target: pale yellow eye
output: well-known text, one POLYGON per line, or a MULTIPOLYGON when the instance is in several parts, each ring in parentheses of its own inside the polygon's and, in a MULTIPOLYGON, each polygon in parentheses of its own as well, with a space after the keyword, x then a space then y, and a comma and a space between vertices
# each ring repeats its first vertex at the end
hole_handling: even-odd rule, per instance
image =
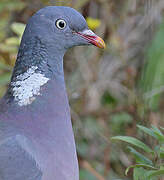
POLYGON ((66 27, 66 22, 62 19, 58 19, 55 24, 56 24, 56 27, 62 30, 63 29, 66 27))

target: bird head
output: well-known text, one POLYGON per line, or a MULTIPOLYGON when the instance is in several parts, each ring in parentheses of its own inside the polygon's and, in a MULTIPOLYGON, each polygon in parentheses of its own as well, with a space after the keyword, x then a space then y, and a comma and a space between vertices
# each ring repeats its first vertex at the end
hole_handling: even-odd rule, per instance
POLYGON ((75 46, 86 45, 94 45, 100 48, 106 47, 104 41, 89 29, 85 20, 83 16, 75 10, 69 7, 57 6, 49 6, 40 10, 33 15, 29 20, 25 29, 22 39, 17 58, 9 88, 9 94, 12 94, 21 106, 26 105, 31 103, 35 100, 35 96, 40 95, 40 87, 47 83, 49 80, 54 79, 62 84, 63 88, 64 80, 63 61, 63 57, 68 48, 75 46))
POLYGON ((26 29, 26 31, 30 31, 32 32, 26 34, 33 34, 40 35, 42 40, 51 45, 57 47, 55 48, 60 49, 62 50, 63 48, 66 50, 74 46, 87 45, 94 45, 100 48, 105 48, 105 44, 103 40, 88 28, 86 21, 82 15, 74 9, 69 7, 57 6, 48 6, 38 11, 30 20, 26 29))

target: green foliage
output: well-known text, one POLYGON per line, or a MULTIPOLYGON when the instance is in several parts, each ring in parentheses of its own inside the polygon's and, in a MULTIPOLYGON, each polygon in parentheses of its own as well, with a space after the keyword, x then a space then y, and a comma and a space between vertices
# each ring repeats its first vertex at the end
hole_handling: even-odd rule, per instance
POLYGON ((164 56, 164 52, 163 54, 164 48, 164 35, 163 37, 164 31, 164 21, 160 26, 158 31, 157 32, 155 37, 152 42, 152 45, 148 48, 147 57, 147 62, 145 67, 143 70, 143 74, 141 82, 141 87, 143 90, 145 94, 144 93, 144 97, 149 104, 149 107, 153 109, 157 110, 159 104, 161 93, 163 92, 164 80, 164 56))
POLYGON ((0 12, 4 10, 4 9, 9 10, 20 10, 25 7, 25 3, 19 0, 11 0, 13 1, 9 0, 1 0, 0 5, 0 12))
POLYGON ((140 148, 146 152, 150 153, 154 152, 150 149, 152 148, 150 148, 145 144, 139 140, 133 137, 125 136, 116 136, 111 139, 113 140, 120 140, 131 144, 139 148, 140 148))
POLYGON ((25 29, 25 25, 21 23, 13 23, 11 26, 12 31, 14 32, 21 38, 25 29))
POLYGON ((12 67, 6 64, 2 64, 4 63, 0 62, 0 69, 4 70, 11 71, 12 68, 10 68, 12 67))
POLYGON ((95 178, 91 173, 86 170, 81 170, 80 173, 80 179, 85 180, 95 180, 95 178))
POLYGON ((129 136, 117 136, 112 138, 112 140, 120 140, 124 142, 126 142, 132 145, 141 150, 143 150, 147 153, 145 156, 145 153, 141 151, 141 153, 137 151, 137 150, 130 146, 128 146, 128 148, 131 154, 134 156, 136 163, 137 164, 129 166, 126 170, 125 173, 127 175, 130 169, 133 168, 133 176, 134 180, 157 180, 158 176, 160 176, 164 175, 164 167, 162 163, 162 160, 164 160, 164 134, 158 128, 153 126, 150 128, 145 127, 140 125, 138 125, 139 130, 150 136, 153 139, 151 140, 156 140, 156 145, 153 146, 153 150, 151 150, 151 148, 144 143, 137 139, 129 136))
MULTIPOLYGON (((145 168, 140 167, 136 167, 135 169, 134 167, 133 175, 133 179, 135 180, 150 180, 150 179, 149 179, 148 179, 147 174, 147 170, 143 169, 145 168)), ((151 179, 152 180, 157 180, 157 178, 151 178, 151 179)))
POLYGON ((4 85, 8 83, 11 77, 11 73, 8 72, 7 74, 7 72, 5 73, 2 75, 1 74, 0 81, 0 85, 4 85))
POLYGON ((129 146, 128 145, 128 149, 133 155, 134 156, 137 163, 141 163, 153 166, 153 162, 149 159, 143 155, 139 152, 137 151, 133 148, 129 146))
POLYGON ((11 29, 17 36, 6 38, 4 42, 0 43, 0 48, 2 52, 15 53, 16 53, 21 40, 21 38, 23 34, 25 27, 25 25, 21 23, 14 23, 12 24, 11 25, 11 29))
MULTIPOLYGON (((25 25, 21 23, 13 23, 11 26, 12 31, 13 31, 17 36, 6 38, 4 42, 0 43, 0 49, 3 55, 4 52, 4 54, 8 53, 12 55, 13 54, 17 53, 17 50, 20 43, 21 38, 23 34, 25 27, 25 25)), ((5 65, 5 61, 0 61, 0 70, 5 72, 1 75, 0 76, 0 86, 3 86, 8 84, 11 78, 11 73, 12 67, 10 65, 6 64, 5 65)), ((3 59, 3 58, 0 54, 0 58, 3 59)))
POLYGON ((104 93, 101 100, 102 104, 105 105, 115 106, 117 102, 116 99, 113 98, 107 90, 105 93, 104 91, 104 93))
POLYGON ((123 113, 118 113, 111 116, 111 120, 109 125, 113 128, 112 129, 113 134, 118 134, 116 135, 121 134, 125 134, 126 126, 131 123, 132 123, 133 118, 127 113, 125 112, 121 112, 123 113))

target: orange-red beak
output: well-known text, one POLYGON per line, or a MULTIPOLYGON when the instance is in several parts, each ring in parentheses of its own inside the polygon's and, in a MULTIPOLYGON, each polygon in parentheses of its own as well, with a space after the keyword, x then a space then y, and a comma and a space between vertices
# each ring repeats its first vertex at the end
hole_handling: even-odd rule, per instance
POLYGON ((89 30, 85 30, 81 32, 77 32, 77 34, 78 34, 85 39, 90 43, 100 48, 105 48, 106 46, 104 40, 98 36, 90 30, 88 29, 89 30))

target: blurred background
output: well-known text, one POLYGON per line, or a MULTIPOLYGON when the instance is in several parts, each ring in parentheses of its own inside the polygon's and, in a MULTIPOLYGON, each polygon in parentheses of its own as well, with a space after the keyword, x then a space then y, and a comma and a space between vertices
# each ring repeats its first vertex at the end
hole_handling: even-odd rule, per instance
POLYGON ((140 124, 149 127, 151 124, 157 127, 164 125, 164 63, 164 0, 79 0, 64 0, 60 1, 50 0, 0 0, 0 97, 2 97, 10 80, 12 69, 15 62, 20 41, 25 25, 30 16, 34 14, 39 9, 47 5, 63 5, 72 7, 81 12, 87 20, 89 27, 105 40, 107 48, 104 51, 94 47, 77 47, 68 51, 65 57, 64 65, 65 67, 65 77, 71 108, 72 119, 76 140, 80 169, 80 180, 133 180, 131 171, 126 177, 124 172, 127 167, 134 163, 134 157, 129 152, 124 144, 112 142, 110 138, 117 135, 122 135, 138 137, 151 146, 153 146, 152 141, 137 130, 136 124, 140 124))

